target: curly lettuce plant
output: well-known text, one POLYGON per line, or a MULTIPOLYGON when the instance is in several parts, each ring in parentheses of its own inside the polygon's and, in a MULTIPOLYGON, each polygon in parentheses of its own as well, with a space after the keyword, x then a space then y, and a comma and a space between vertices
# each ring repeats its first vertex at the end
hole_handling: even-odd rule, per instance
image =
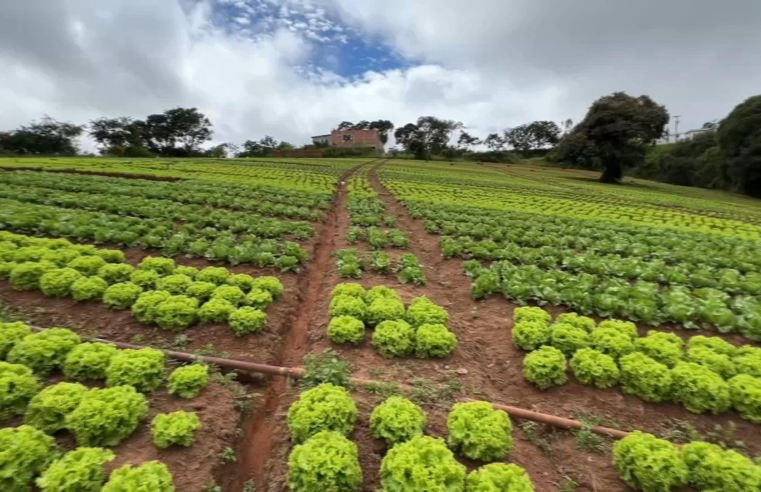
POLYGON ((589 385, 593 385, 599 388, 611 388, 618 384, 620 377, 620 373, 615 361, 613 358, 589 347, 576 352, 570 361, 570 366, 575 376, 582 384, 589 385))
POLYGON ((79 446, 115 446, 128 437, 136 430, 140 422, 148 416, 148 403, 144 395, 136 391, 134 387, 128 386, 117 386, 104 389, 95 388, 88 391, 77 408, 66 416, 65 422, 66 426, 74 435, 79 446))
POLYGON ((0 421, 20 415, 23 415, 30 400, 40 391, 41 387, 40 383, 29 368, 23 365, 17 364, 12 364, 0 361, 0 421))
POLYGON ((65 454, 50 465, 35 482, 42 492, 100 492, 107 476, 103 466, 115 458, 115 454, 108 449, 81 447, 65 454))
POLYGON ((77 301, 101 301, 108 286, 105 280, 98 277, 82 277, 74 282, 71 287, 71 293, 73 298, 77 301))
POLYGON ((143 323, 150 324, 155 321, 157 307, 164 301, 170 298, 172 295, 165 291, 148 291, 140 294, 131 309, 133 316, 139 321, 143 323))
POLYGON ((483 466, 475 470, 468 475, 466 481, 466 488, 468 492, 534 492, 533 485, 526 471, 522 468, 514 464, 496 463, 492 463, 483 466))
POLYGON ((154 444, 162 450, 174 445, 185 447, 191 446, 195 440, 195 432, 201 429, 201 425, 198 417, 195 412, 178 411, 170 413, 160 413, 155 416, 151 424, 151 431, 154 444))
POLYGON ((732 361, 738 374, 745 374, 760 378, 761 378, 761 349, 756 347, 744 346, 738 350, 732 361))
POLYGON ((698 335, 690 338, 687 342, 687 350, 700 347, 709 349, 716 353, 729 356, 735 356, 738 350, 735 346, 719 337, 698 335))
POLYGON ((102 258, 98 256, 79 256, 68 263, 66 267, 74 269, 86 276, 96 276, 101 268, 108 263, 102 258))
POLYGON ((331 292, 331 299, 343 295, 356 298, 363 299, 366 293, 365 289, 361 284, 355 283, 341 283, 335 286, 331 292))
POLYGON ((366 319, 367 307, 364 301, 356 297, 344 295, 338 295, 332 299, 329 308, 329 313, 331 317, 344 316, 351 316, 362 320, 366 319))
POLYGON ((374 326, 384 321, 404 319, 405 313, 405 308, 402 302, 392 299, 377 299, 370 304, 366 312, 366 320, 369 326, 374 326))
MULTIPOLYGON (((179 265, 174 269, 173 274, 177 274, 185 275, 194 280, 199 272, 199 269, 195 267, 183 265, 179 265)), ((249 277, 251 277, 247 275, 241 274, 249 277)))
POLYGON ((139 492, 143 490, 154 492, 174 492, 173 478, 167 467, 164 463, 157 461, 148 461, 135 468, 133 465, 127 464, 111 473, 109 480, 103 488, 101 492, 139 492))
POLYGON ((267 309, 274 301, 272 294, 268 291, 257 288, 253 288, 245 297, 244 304, 255 308, 261 310, 267 309))
POLYGON ((729 380, 730 395, 733 407, 738 411, 742 418, 754 423, 761 423, 761 379, 742 374, 735 377, 729 380))
POLYGON ((196 281, 210 282, 220 286, 226 283, 231 273, 226 268, 220 267, 207 267, 199 271, 196 277, 196 281))
POLYGON ((549 345, 551 336, 552 330, 548 324, 542 321, 529 321, 520 322, 515 324, 512 329, 512 340, 514 345, 518 348, 525 351, 532 351, 537 349, 544 345, 549 345))
POLYGON ((513 313, 513 322, 516 324, 529 321, 544 323, 549 325, 552 319, 550 313, 539 307, 517 307, 513 313))
POLYGON ((577 350, 588 347, 590 343, 590 336, 586 330, 569 324, 557 323, 551 326, 550 344, 568 356, 573 355, 577 350))
POLYGON ((103 295, 103 303, 116 309, 127 309, 132 307, 144 289, 136 284, 129 282, 124 282, 112 285, 106 289, 103 295))
POLYGON ((683 340, 674 334, 650 330, 646 337, 639 338, 635 340, 635 349, 653 359, 672 368, 683 359, 683 340))
POLYGON ((267 322, 267 316, 264 312, 252 307, 243 307, 235 310, 229 315, 228 322, 235 335, 239 337, 249 334, 255 334, 264 330, 267 322))
POLYGON ((409 356, 415 348, 415 331, 408 323, 402 320, 386 321, 379 324, 375 329, 372 336, 372 343, 382 356, 389 358, 409 356))
POLYGON ((156 282, 156 290, 165 291, 173 295, 181 295, 185 293, 189 286, 193 284, 194 282, 192 278, 181 274, 174 274, 162 277, 156 282))
POLYGON ((113 356, 106 370, 107 383, 109 387, 128 385, 133 387, 138 391, 145 393, 153 391, 159 387, 163 381, 165 373, 165 356, 162 351, 150 348, 143 348, 138 350, 130 349, 121 350, 113 356))
POLYGON ((297 444, 289 456, 287 481, 289 489, 295 492, 348 491, 359 491, 362 483, 362 470, 359 462, 357 445, 339 433, 330 431, 321 431, 308 439, 302 444, 297 444))
POLYGON ((567 363, 565 355, 559 349, 549 346, 543 346, 525 356, 523 363, 523 375, 527 380, 539 389, 544 390, 554 386, 565 384, 568 381, 566 372, 567 368, 567 363))
POLYGON ((465 484, 466 468, 456 460, 442 439, 425 436, 419 436, 397 445, 390 449, 382 461, 380 471, 382 488, 384 492, 402 492, 430 490, 431 491, 464 492, 465 484))
POLYGON ((691 412, 698 413, 710 412, 714 414, 722 413, 731 407, 731 403, 729 386, 718 374, 703 366, 688 362, 679 362, 672 371, 672 399, 676 402, 680 403, 691 412))
POLYGON ((259 289, 267 291, 271 293, 274 299, 280 299, 284 293, 284 288, 281 282, 277 277, 268 276, 256 277, 251 288, 254 289, 259 289))
POLYGON ((405 319, 412 327, 416 328, 425 324, 436 324, 447 325, 450 316, 444 308, 436 304, 424 296, 413 299, 407 309, 405 319))
POLYGON ((203 302, 211 298, 212 295, 218 286, 216 284, 209 282, 204 282, 196 281, 189 285, 185 292, 185 295, 195 298, 199 300, 199 302, 203 302))
POLYGON ((349 435, 353 430, 357 415, 357 409, 350 395, 343 387, 335 386, 329 383, 325 383, 302 393, 297 401, 292 404, 288 411, 287 420, 288 427, 295 442, 300 443, 317 433, 325 430, 337 432, 344 435, 349 435))
POLYGON ((672 374, 668 367, 641 353, 637 352, 626 355, 619 360, 619 364, 622 388, 624 392, 635 395, 649 402, 660 402, 670 398, 672 386, 672 374))
POLYGON ((16 343, 7 356, 7 361, 16 364, 22 364, 32 369, 37 375, 45 376, 62 366, 69 352, 81 342, 80 337, 70 330, 61 328, 50 328, 38 333, 31 334, 16 343))
POLYGON ((688 469, 688 484, 697 490, 704 491, 727 492, 742 492, 756 490, 761 490, 761 468, 747 457, 732 450, 725 450, 714 444, 696 441, 685 444, 682 448, 682 456, 685 464, 688 469))
POLYGON ((597 326, 597 329, 611 328, 616 330, 627 335, 632 341, 638 337, 638 331, 636 325, 632 322, 614 319, 609 319, 601 321, 597 326))
POLYGON ((613 464, 619 476, 623 481, 634 489, 649 492, 668 492, 677 487, 685 485, 688 479, 688 469, 683 460, 680 451, 670 442, 640 431, 634 431, 628 436, 615 443, 613 450, 613 464))
MULTIPOLYGON (((373 287, 364 293, 364 299, 368 304, 372 304, 376 300, 380 298, 393 299, 401 302, 401 297, 395 290, 388 287, 382 285, 378 285, 373 287)), ((352 293, 347 294, 356 297, 356 294, 352 293)), ((347 284, 350 285, 359 285, 357 284, 347 284)))
POLYGON ((22 322, 0 322, 0 360, 5 359, 8 353, 13 347, 18 342, 28 335, 32 333, 28 325, 22 322))
POLYGON ((365 338, 365 324, 360 320, 351 316, 339 316, 331 319, 327 329, 327 335, 330 340, 336 343, 347 343, 358 344, 365 338))
POLYGON ((561 313, 556 317, 555 322, 557 324, 569 324, 576 327, 581 328, 590 333, 596 328, 595 323, 593 319, 585 316, 582 316, 574 312, 561 313))
POLYGON ((89 389, 82 384, 62 382, 45 388, 31 399, 27 408, 24 418, 25 423, 50 434, 65 428, 65 417, 76 409, 89 389))
POLYGON ((183 295, 171 296, 160 302, 156 305, 153 315, 153 322, 163 329, 170 331, 182 331, 196 322, 198 318, 198 303, 197 299, 183 295))
POLYGON ((58 268, 55 264, 48 262, 26 262, 17 264, 13 268, 10 274, 10 283, 14 290, 23 291, 40 290, 40 279, 47 273, 58 268))
POLYGON ((230 314, 236 310, 236 306, 227 300, 222 298, 213 298, 203 304, 198 311, 198 317, 201 321, 210 322, 226 322, 229 318, 230 314))
POLYGON ((97 272, 97 276, 105 280, 110 285, 127 282, 129 281, 132 274, 136 271, 134 267, 125 263, 110 263, 101 267, 97 272))
POLYGON ((129 281, 139 286, 145 290, 149 290, 154 289, 156 284, 160 277, 158 273, 152 270, 135 270, 130 276, 129 281))
POLYGON ((695 363, 703 366, 715 372, 725 379, 729 379, 737 373, 734 363, 729 355, 719 353, 705 346, 696 345, 689 348, 685 355, 686 361, 695 363))
POLYGON ((501 461, 511 452, 513 444, 512 435, 512 425, 507 414, 503 411, 493 408, 491 404, 486 402, 468 402, 464 403, 455 403, 447 419, 447 426, 449 434, 448 443, 451 448, 459 451, 465 456, 470 459, 488 462, 501 461))
POLYGON ((435 357, 443 358, 447 356, 453 352, 457 344, 457 338, 455 334, 448 330, 446 326, 442 324, 425 324, 417 328, 415 335, 415 354, 418 358, 435 357))
POLYGON ((106 379, 106 371, 111 362, 112 358, 117 354, 118 349, 112 345, 103 343, 82 343, 76 346, 70 351, 66 357, 62 369, 64 374, 67 378, 77 381, 106 379))
POLYGON ((246 295, 239 287, 232 285, 225 285, 217 287, 210 299, 224 299, 237 307, 245 301, 246 295))
POLYGON ((156 257, 146 256, 137 267, 141 270, 152 271, 157 273, 161 277, 171 275, 174 271, 176 267, 175 261, 170 258, 156 257))
POLYGON ((391 396, 374 408, 370 418, 370 426, 373 437, 384 439, 389 447, 409 440, 417 436, 422 436, 426 423, 426 415, 420 407, 406 398, 398 396, 391 396))
POLYGON ((59 268, 46 273, 39 279, 40 289, 46 296, 65 297, 70 296, 72 292, 72 285, 78 280, 83 277, 81 273, 74 269, 70 268, 59 268))
POLYGON ((256 279, 252 276, 247 274, 231 274, 227 279, 227 284, 240 288, 244 293, 250 291, 253 287, 256 279))
POLYGON ((590 347, 617 360, 626 355, 635 351, 635 347, 632 339, 625 333, 614 328, 609 327, 605 328, 598 328, 593 331, 590 336, 590 347))
POLYGON ((0 429, 0 490, 11 492, 31 492, 34 478, 47 469, 50 464, 59 456, 59 449, 53 437, 29 425, 0 429))
POLYGON ((191 399, 198 396, 208 383, 209 375, 209 369, 207 365, 201 364, 192 364, 180 367, 176 369, 170 374, 167 387, 169 393, 186 399, 191 399))

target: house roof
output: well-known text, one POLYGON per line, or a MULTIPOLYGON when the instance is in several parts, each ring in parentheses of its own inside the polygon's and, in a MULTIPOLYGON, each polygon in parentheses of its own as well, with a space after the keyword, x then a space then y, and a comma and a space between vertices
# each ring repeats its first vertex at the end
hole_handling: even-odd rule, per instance
POLYGON ((310 138, 320 138, 331 137, 331 134, 327 134, 323 135, 313 136, 310 138))

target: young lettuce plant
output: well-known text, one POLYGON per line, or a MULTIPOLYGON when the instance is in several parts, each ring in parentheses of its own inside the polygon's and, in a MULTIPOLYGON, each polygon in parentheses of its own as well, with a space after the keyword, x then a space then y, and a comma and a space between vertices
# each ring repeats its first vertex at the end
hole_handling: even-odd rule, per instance
POLYGON ((567 383, 567 363, 565 355, 559 350, 550 346, 543 346, 524 357, 523 365, 523 373, 525 378, 531 383, 541 390, 545 390, 553 386, 561 385, 567 383))
POLYGON ((449 432, 448 445, 454 449, 461 451, 467 458, 486 462, 501 461, 511 452, 513 443, 512 436, 512 425, 508 416, 504 411, 494 409, 490 403, 484 402, 469 402, 465 403, 455 403, 447 419, 447 427, 449 432))
POLYGON ((534 488, 527 472, 522 468, 514 464, 496 463, 492 463, 483 466, 473 471, 467 476, 466 485, 468 491, 479 492, 501 491, 510 492, 533 492, 534 488))
POLYGON ((150 483, 150 492, 174 492, 173 478, 166 465, 158 461, 148 461, 134 468, 133 465, 127 464, 113 472, 101 492, 125 492, 138 491, 150 483))
POLYGON ((415 353, 418 358, 436 357, 441 358, 445 357, 453 352, 457 344, 457 338, 455 334, 449 331, 445 325, 439 324, 424 324, 418 328, 415 334, 415 353))
POLYGON ((689 442, 682 447, 682 456, 688 471, 688 484, 697 490, 731 492, 739 492, 755 490, 761 490, 761 469, 747 457, 732 450, 725 450, 714 444, 703 442, 689 442))
POLYGON ((373 437, 384 439, 389 447, 409 440, 417 436, 422 436, 426 423, 426 415, 420 407, 408 399, 397 396, 391 396, 373 410, 370 419, 370 425, 373 437))
POLYGON ((620 377, 620 373, 615 361, 612 357, 590 348, 585 348, 577 351, 572 358, 570 362, 570 366, 573 371, 575 376, 582 384, 593 385, 599 388, 611 388, 618 384, 620 377))
POLYGON ((141 421, 148 416, 148 403, 145 397, 130 386, 118 386, 104 389, 92 389, 86 394, 77 408, 66 416, 65 421, 66 427, 75 435, 77 442, 80 446, 115 446, 128 437, 134 432, 141 421))
POLYGON ((83 384, 62 382, 46 388, 32 398, 26 411, 24 419, 25 423, 45 432, 51 434, 65 428, 65 418, 78 407, 88 390, 83 384))
POLYGON ((12 364, 0 361, 0 421, 20 415, 23 415, 30 400, 40 391, 41 387, 40 383, 29 368, 23 365, 17 364, 12 364))
POLYGON ((287 482, 290 490, 297 491, 352 491, 359 490, 362 483, 362 470, 359 462, 357 446, 340 433, 331 431, 320 431, 302 443, 295 446, 289 457, 287 482))
POLYGON ((408 323, 402 320, 395 321, 385 321, 376 326, 372 338, 372 343, 382 356, 389 358, 409 356, 415 348, 415 331, 408 323))
POLYGON ((80 343, 80 337, 70 330, 61 328, 50 328, 38 333, 31 334, 18 341, 9 352, 7 358, 8 362, 16 364, 22 364, 33 370, 37 375, 45 376, 62 366, 69 352, 80 343))
POLYGON ((201 429, 201 425, 198 417, 195 412, 176 411, 171 413, 160 413, 155 416, 151 425, 151 430, 154 444, 160 449, 165 449, 175 445, 183 447, 190 447, 195 441, 195 432, 201 429))
POLYGON ((613 451, 613 460, 614 466, 621 479, 634 489, 648 491, 665 491, 685 485, 688 479, 688 470, 678 450, 669 442, 639 431, 634 431, 630 435, 615 443, 613 451))
POLYGON ((77 381, 106 379, 106 371, 112 360, 119 350, 111 344, 97 343, 83 343, 76 346, 68 353, 63 365, 63 373, 69 379, 77 381))
POLYGON ((295 442, 299 444, 322 430, 334 431, 344 435, 350 434, 354 428, 357 415, 357 409, 348 392, 344 388, 325 383, 301 393, 298 401, 294 402, 289 409, 287 419, 289 429, 295 442))
POLYGON ((114 453, 107 449, 81 447, 67 453, 52 463, 35 482, 42 492, 67 492, 71 491, 82 492, 100 492, 107 476, 103 466, 115 458, 114 453))
POLYGON ((150 348, 145 348, 137 350, 129 349, 122 350, 113 356, 106 370, 107 383, 109 387, 129 385, 133 387, 138 391, 145 393, 151 392, 158 388, 163 381, 165 373, 165 356, 162 351, 150 348))
POLYGON ((464 484, 466 472, 466 468, 456 460, 442 439, 425 436, 419 436, 397 445, 390 449, 382 461, 380 473, 382 489, 387 492, 406 492, 416 490, 445 490, 449 492, 465 492, 464 484))
POLYGON ((365 337, 365 324, 360 320, 351 316, 339 316, 331 319, 327 329, 327 335, 330 340, 336 343, 346 343, 359 344, 365 337))
POLYGON ((209 370, 207 365, 201 364, 190 364, 192 365, 183 366, 176 369, 170 374, 168 382, 168 392, 181 398, 190 399, 197 397, 208 383, 208 376, 209 370))
POLYGON ((2 474, 0 474, 0 490, 12 492, 24 492, 32 490, 33 480, 49 467, 50 463, 58 457, 60 451, 53 437, 29 425, 23 425, 16 427, 11 427, 0 429, 0 446, 2 462, 2 474))

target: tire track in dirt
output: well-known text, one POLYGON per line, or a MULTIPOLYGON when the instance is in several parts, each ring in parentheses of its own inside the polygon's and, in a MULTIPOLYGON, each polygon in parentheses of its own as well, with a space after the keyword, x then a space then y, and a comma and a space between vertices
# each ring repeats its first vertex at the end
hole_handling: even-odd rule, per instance
MULTIPOLYGON (((308 349, 308 327, 314 316, 324 280, 325 274, 329 269, 339 227, 339 211, 346 207, 348 199, 348 180, 363 164, 346 171, 338 180, 338 188, 330 208, 327 213, 318 239, 313 250, 313 261, 307 265, 307 271, 298 284, 300 306, 293 321, 291 329, 287 332, 279 360, 281 366, 299 366, 308 349)), ((245 426, 240 457, 239 473, 229 490, 240 491, 246 481, 253 480, 257 490, 266 490, 266 470, 275 438, 276 420, 282 397, 287 392, 289 380, 282 377, 274 378, 264 398, 264 404, 250 417, 248 425, 245 426)))

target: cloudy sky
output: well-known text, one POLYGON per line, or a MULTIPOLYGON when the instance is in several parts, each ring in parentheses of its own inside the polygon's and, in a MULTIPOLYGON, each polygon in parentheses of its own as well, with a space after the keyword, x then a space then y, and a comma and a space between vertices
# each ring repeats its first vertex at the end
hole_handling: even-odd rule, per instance
POLYGON ((308 142, 308 136, 327 132, 343 120, 388 119, 400 126, 426 114, 462 121, 475 136, 538 119, 580 120, 593 99, 620 89, 634 95, 648 94, 680 117, 682 131, 723 116, 743 99, 761 92, 761 0, 751 0, 323 0, 0 0, 0 130, 7 130, 45 115, 82 124, 95 117, 128 115, 139 118, 177 106, 196 106, 213 120, 216 142, 254 140, 268 134, 297 144, 308 142))

